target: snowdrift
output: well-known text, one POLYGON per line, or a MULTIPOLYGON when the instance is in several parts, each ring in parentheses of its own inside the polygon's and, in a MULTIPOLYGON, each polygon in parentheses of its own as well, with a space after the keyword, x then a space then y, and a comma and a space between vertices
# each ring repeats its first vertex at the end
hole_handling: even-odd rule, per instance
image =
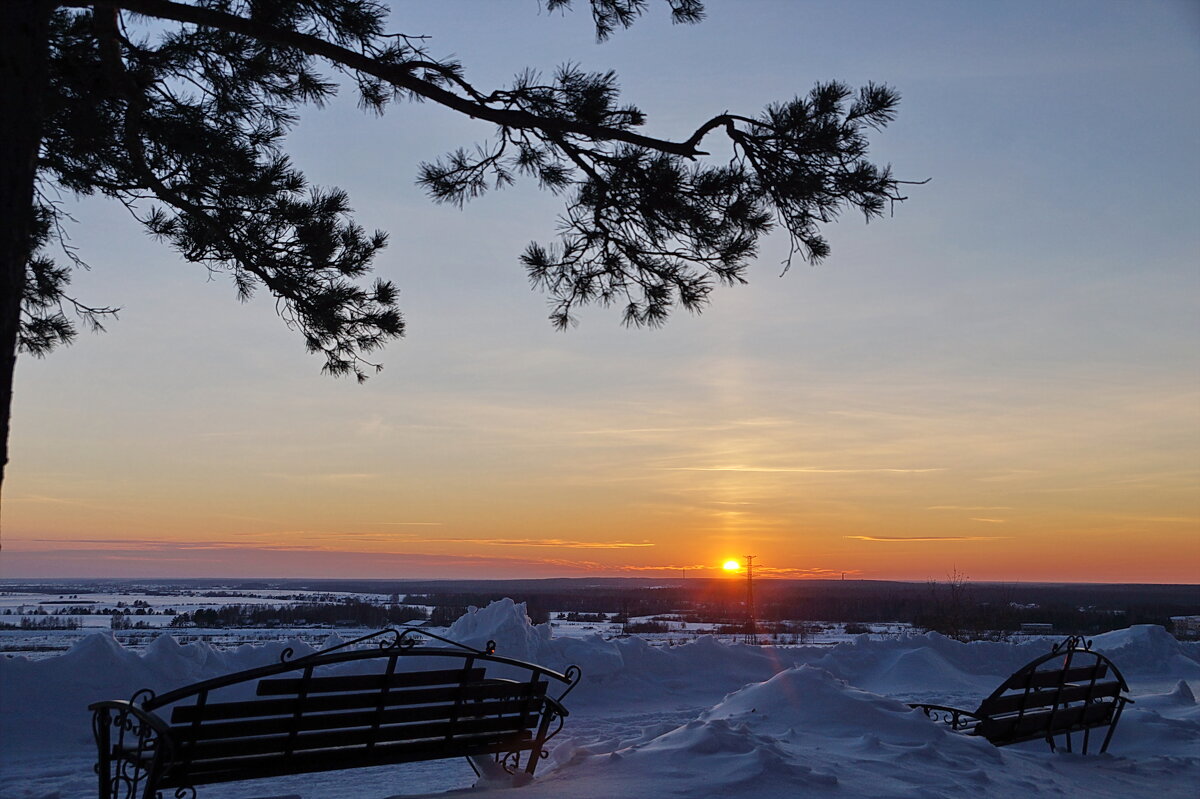
MULTIPOLYGON (((650 647, 643 639, 555 639, 548 625, 530 625, 523 605, 505 600, 469 612, 450 627, 448 637, 480 648, 493 639, 500 654, 562 670, 574 662, 583 668, 583 682, 567 703, 573 712, 536 782, 518 789, 524 797, 674 796, 773 797, 803 792, 841 797, 1036 796, 1092 794, 1099 797, 1195 797, 1200 778, 1200 709, 1193 690, 1200 687, 1200 647, 1181 644, 1159 627, 1139 626, 1094 637, 1092 646, 1114 659, 1130 682, 1137 702, 1126 713, 1107 756, 1053 755, 1034 743, 999 750, 982 741, 954 734, 907 707, 906 700, 935 700, 970 707, 1018 667, 1046 651, 1051 641, 961 644, 934 633, 884 641, 863 636, 835 647, 773 648, 723 644, 710 637, 675 647, 650 647)), ((36 661, 0 659, 0 798, 26 799, 86 795, 94 791, 89 703, 102 698, 125 698, 144 686, 159 691, 277 660, 285 645, 302 655, 312 649, 293 641, 221 652, 199 642, 181 646, 166 634, 140 654, 124 649, 106 634, 95 634, 63 656, 36 661)), ((211 787, 200 792, 204 799, 294 792, 333 799, 396 795, 398 775, 405 775, 403 795, 467 788, 473 779, 460 763, 420 764, 420 778, 410 780, 406 766, 309 778, 211 787)), ((489 793, 495 787, 479 785, 473 793, 489 793)))

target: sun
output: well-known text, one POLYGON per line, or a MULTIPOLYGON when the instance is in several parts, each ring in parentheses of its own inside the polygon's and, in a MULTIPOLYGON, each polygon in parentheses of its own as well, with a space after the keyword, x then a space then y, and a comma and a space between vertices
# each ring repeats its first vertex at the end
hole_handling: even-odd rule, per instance
POLYGON ((727 560, 723 565, 723 569, 731 572, 736 571, 740 569, 740 563, 735 560, 727 560))

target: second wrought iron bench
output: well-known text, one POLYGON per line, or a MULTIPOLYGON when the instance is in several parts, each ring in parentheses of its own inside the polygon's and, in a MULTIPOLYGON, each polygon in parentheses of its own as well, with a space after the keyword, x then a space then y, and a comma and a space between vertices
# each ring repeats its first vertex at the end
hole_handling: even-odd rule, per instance
POLYGON ((195 795, 197 785, 464 756, 474 763, 489 756, 506 771, 533 773, 548 741, 557 733, 568 713, 561 701, 578 682, 581 671, 573 665, 564 673, 496 655, 494 643, 479 651, 415 628, 382 631, 311 655, 291 659, 291 649, 285 650, 281 662, 220 677, 158 695, 148 689, 137 692, 129 701, 107 700, 90 705, 99 753, 98 767, 100 799, 151 799, 167 788, 177 796, 195 795), (546 693, 551 682, 564 687, 556 698, 546 693), (417 645, 419 635, 446 645, 417 645))
POLYGON ((1091 650, 1090 643, 1077 636, 1072 636, 1054 647, 1050 653, 1036 659, 1013 674, 973 711, 932 704, 911 704, 933 719, 949 724, 954 730, 983 737, 998 747, 1033 740, 1045 740, 1053 752, 1056 748, 1055 738, 1064 738, 1067 752, 1072 751, 1072 734, 1082 732, 1082 753, 1087 755, 1091 729, 1107 728, 1099 752, 1106 752, 1125 705, 1134 701, 1123 694, 1129 690, 1125 680, 1115 665, 1101 653, 1091 650))

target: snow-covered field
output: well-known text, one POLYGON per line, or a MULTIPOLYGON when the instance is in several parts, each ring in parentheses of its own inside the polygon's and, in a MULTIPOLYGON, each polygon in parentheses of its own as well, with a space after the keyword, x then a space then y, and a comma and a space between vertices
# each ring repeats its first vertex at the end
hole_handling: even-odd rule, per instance
MULTIPOLYGON (((59 622, 78 627, 74 629, 0 629, 0 655, 15 654, 37 659, 63 653, 85 637, 99 630, 111 628, 111 612, 129 610, 127 620, 131 628, 114 632, 115 638, 125 646, 139 651, 156 638, 181 614, 203 609, 216 609, 233 604, 244 606, 286 606, 309 602, 331 604, 348 598, 384 606, 388 601, 387 595, 352 592, 315 592, 284 589, 256 590, 211 588, 191 590, 165 584, 161 588, 147 590, 129 586, 114 586, 109 590, 98 590, 92 585, 83 593, 62 592, 32 593, 25 591, 0 590, 0 623, 15 627, 24 621, 34 623, 59 622), (87 612, 82 614, 70 611, 80 608, 87 612)), ((206 641, 220 648, 280 639, 279 628, 219 629, 188 627, 170 631, 179 641, 206 641)), ((288 634, 310 643, 322 642, 329 634, 327 624, 288 629, 288 634)), ((368 630, 353 629, 342 633, 351 638, 368 630)))
MULTIPOLYGON (((904 701, 930 701, 970 708, 1020 666, 1049 650, 1050 641, 960 644, 935 634, 853 639, 835 646, 751 647, 704 637, 682 646, 656 647, 639 638, 555 637, 548 625, 530 626, 522 606, 506 600, 465 615, 450 628, 449 637, 477 647, 493 638, 501 654, 561 669, 574 662, 583 668, 583 684, 567 698, 572 713, 533 783, 520 787, 479 785, 466 762, 446 761, 201 787, 199 799, 296 795, 321 799, 347 799, 456 793, 548 799, 647 797, 959 797, 1200 797, 1200 711, 1191 688, 1200 688, 1200 644, 1179 642, 1158 626, 1139 626, 1094 637, 1093 647, 1111 657, 1128 678, 1136 703, 1127 709, 1106 756, 1053 753, 1037 742, 1002 749, 952 733, 906 707, 904 701)), ((220 650, 200 641, 183 645, 164 634, 139 652, 121 645, 105 632, 86 636, 64 654, 39 660, 0 658, 0 797, 7 799, 64 799, 96 795, 88 703, 103 698, 124 698, 145 686, 159 691, 276 660, 286 641, 220 650)), ((293 641, 299 655, 307 646, 293 641)))
MULTIPOLYGON (((159 586, 118 585, 102 591, 89 584, 83 593, 0 590, 0 656, 15 655, 36 659, 63 654, 89 634, 111 627, 112 613, 127 611, 129 628, 112 633, 124 647, 140 652, 176 620, 178 614, 217 609, 230 605, 283 607, 309 603, 328 605, 351 600, 385 607, 390 601, 389 595, 357 592, 315 592, 279 588, 256 590, 229 586, 189 589, 170 584, 159 586), (19 629, 22 621, 38 625, 56 621, 63 629, 19 629), (71 612, 83 607, 85 613, 71 612)), ((220 628, 189 626, 171 629, 171 634, 182 643, 201 641, 223 650, 248 643, 259 644, 289 637, 317 647, 329 637, 333 624, 299 624, 270 627, 243 626, 220 628)), ((640 637, 656 646, 671 646, 716 633, 719 624, 667 620, 659 616, 633 616, 629 622, 665 626, 667 631, 638 633, 640 637)), ((566 613, 552 613, 550 622, 554 637, 613 637, 624 636, 623 624, 611 621, 569 621, 566 613)), ((830 645, 852 639, 844 623, 804 621, 807 643, 830 645)), ((911 630, 907 622, 861 624, 879 635, 903 635, 911 630)), ((343 624, 336 633, 348 641, 376 629, 343 624)), ((787 633, 770 639, 777 644, 795 643, 802 637, 787 633)), ((435 606, 408 602, 409 596, 397 595, 400 602, 432 612, 435 606)), ((720 633, 719 638, 732 641, 742 638, 742 634, 720 633)))

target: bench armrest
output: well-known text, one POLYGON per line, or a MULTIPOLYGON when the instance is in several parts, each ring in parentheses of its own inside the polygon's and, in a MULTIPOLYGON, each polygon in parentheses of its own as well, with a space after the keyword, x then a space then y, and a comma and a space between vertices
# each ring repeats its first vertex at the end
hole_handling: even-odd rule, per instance
POLYGON ((153 795, 153 788, 159 777, 173 761, 175 750, 174 742, 168 726, 157 716, 128 701, 120 700, 107 700, 90 704, 89 708, 93 713, 93 729, 98 751, 98 760, 95 769, 100 779, 100 799, 118 796, 127 797, 138 796, 143 784, 147 786, 147 795, 153 795))
POLYGON ((132 716, 153 730, 159 735, 169 739, 170 735, 169 727, 156 715, 139 707, 125 700, 106 700, 90 704, 87 708, 95 713, 102 710, 109 710, 114 711, 120 716, 132 716))
POLYGON ((154 714, 124 700, 106 700, 90 704, 88 709, 92 711, 98 724, 101 714, 115 715, 111 723, 121 734, 128 733, 143 741, 156 740, 155 749, 166 750, 169 756, 175 746, 169 726, 154 714))
POLYGON ((569 715, 569 710, 557 700, 547 695, 543 697, 544 704, 549 705, 554 715, 561 718, 564 718, 569 715))

